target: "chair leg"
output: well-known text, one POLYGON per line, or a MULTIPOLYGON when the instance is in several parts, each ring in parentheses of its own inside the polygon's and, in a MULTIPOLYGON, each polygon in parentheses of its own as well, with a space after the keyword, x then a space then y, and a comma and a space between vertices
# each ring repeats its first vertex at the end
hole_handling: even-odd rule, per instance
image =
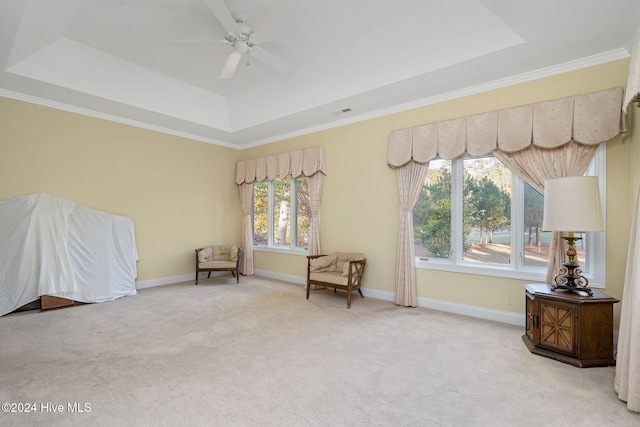
POLYGON ((358 291, 361 297, 364 298, 364 296, 361 290, 360 289, 359 287, 358 290, 358 291))
POLYGON ((347 307, 349 310, 351 303, 351 298, 352 290, 350 286, 349 287, 347 291, 347 307))
POLYGON ((211 272, 210 270, 208 273, 207 279, 208 278, 210 278, 211 272))
POLYGON ((236 280, 238 285, 239 283, 239 271, 236 271, 235 274, 236 280))
POLYGON ((198 279, 199 273, 197 269, 196 268, 195 279, 195 285, 198 285, 198 279))
POLYGON ((309 299, 310 287, 310 285, 307 281, 306 297, 306 299, 309 299))

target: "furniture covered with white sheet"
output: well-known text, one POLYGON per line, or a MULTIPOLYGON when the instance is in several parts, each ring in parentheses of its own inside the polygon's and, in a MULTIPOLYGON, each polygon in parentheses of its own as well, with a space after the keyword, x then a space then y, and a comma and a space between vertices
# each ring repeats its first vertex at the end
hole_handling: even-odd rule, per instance
POLYGON ((106 213, 78 205, 71 200, 44 193, 17 197, 0 202, 0 315, 6 314, 45 295, 50 295, 88 303, 109 301, 123 296, 136 294, 135 281, 137 274, 137 254, 133 221, 129 218, 106 213))

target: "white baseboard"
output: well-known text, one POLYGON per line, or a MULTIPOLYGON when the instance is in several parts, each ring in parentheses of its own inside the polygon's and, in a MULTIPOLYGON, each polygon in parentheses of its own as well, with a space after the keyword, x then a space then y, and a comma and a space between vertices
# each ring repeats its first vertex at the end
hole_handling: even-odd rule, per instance
POLYGON ((525 315, 521 314, 496 310, 450 302, 418 297, 418 305, 422 307, 478 318, 510 324, 518 326, 525 327, 525 315))
MULTIPOLYGON (((136 289, 141 289, 183 282, 190 281, 194 281, 195 277, 193 272, 189 274, 187 274, 176 276, 167 277, 136 282, 136 289)), ((199 279, 207 277, 207 272, 201 272, 199 275, 199 279)), ((218 275, 225 274, 225 272, 218 272, 212 271, 212 276, 218 275)))
MULTIPOLYGON (((513 313, 479 307, 420 297, 418 297, 418 306, 446 312, 510 324, 523 327, 525 326, 525 318, 524 314, 513 313)), ((185 275, 175 276, 136 282, 136 289, 141 289, 194 280, 193 274, 187 274, 185 275)), ((302 285, 306 284, 306 278, 298 276, 282 274, 266 270, 254 270, 254 274, 258 276, 285 281, 302 285)), ((361 290, 366 297, 395 302, 395 294, 391 292, 365 288, 364 286, 361 290)), ((614 345, 616 345, 618 340, 618 330, 614 330, 614 345)), ((215 274, 224 274, 224 272, 212 272, 215 274)), ((201 278, 205 276, 201 273, 201 278)))
POLYGON ((303 285, 307 284, 306 283, 306 279, 305 277, 290 275, 279 273, 274 272, 266 270, 254 270, 254 274, 258 276, 263 277, 285 281, 303 285))
POLYGON ((170 284, 182 282, 189 280, 194 280, 194 274, 187 274, 185 275, 167 277, 136 282, 136 289, 143 289, 148 288, 170 284))
MULTIPOLYGON (((461 304, 426 298, 422 297, 418 297, 418 306, 435 310, 457 314, 515 325, 525 327, 525 316, 520 314, 489 309, 480 307, 461 304)), ((364 296, 395 302, 395 294, 391 292, 367 289, 368 288, 362 288, 364 296)))
MULTIPOLYGON (((505 323, 525 327, 525 318, 524 314, 513 313, 460 304, 420 297, 418 297, 418 306, 446 312, 505 323)), ((306 283, 306 278, 298 276, 286 275, 264 270, 255 270, 254 273, 259 276, 291 282, 303 285, 306 283)), ((371 289, 363 287, 362 290, 364 296, 393 302, 395 301, 395 294, 391 292, 371 289)))

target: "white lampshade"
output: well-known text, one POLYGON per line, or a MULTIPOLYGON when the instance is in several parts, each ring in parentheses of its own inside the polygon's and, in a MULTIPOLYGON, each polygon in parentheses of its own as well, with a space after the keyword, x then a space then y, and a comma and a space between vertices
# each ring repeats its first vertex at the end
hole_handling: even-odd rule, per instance
POLYGON ((604 229, 597 177, 589 176, 577 176, 545 180, 543 230, 548 231, 578 232, 603 231, 604 229))

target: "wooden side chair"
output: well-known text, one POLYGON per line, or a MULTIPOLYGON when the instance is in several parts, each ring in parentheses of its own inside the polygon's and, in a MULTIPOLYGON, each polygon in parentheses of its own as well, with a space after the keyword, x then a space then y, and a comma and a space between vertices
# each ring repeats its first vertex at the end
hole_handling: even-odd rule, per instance
POLYGON ((236 282, 239 283, 239 268, 242 251, 241 249, 231 245, 227 246, 209 246, 202 248, 195 249, 196 257, 195 286, 198 282, 199 273, 204 271, 208 272, 209 279, 212 271, 230 271, 232 275, 236 278, 236 282))
POLYGON ((330 255, 322 255, 308 256, 306 294, 306 299, 309 299, 311 285, 333 288, 347 291, 347 308, 350 308, 352 291, 357 290, 361 297, 365 298, 360 288, 362 283, 362 279, 366 263, 366 259, 362 253, 347 253, 337 252, 330 255))

